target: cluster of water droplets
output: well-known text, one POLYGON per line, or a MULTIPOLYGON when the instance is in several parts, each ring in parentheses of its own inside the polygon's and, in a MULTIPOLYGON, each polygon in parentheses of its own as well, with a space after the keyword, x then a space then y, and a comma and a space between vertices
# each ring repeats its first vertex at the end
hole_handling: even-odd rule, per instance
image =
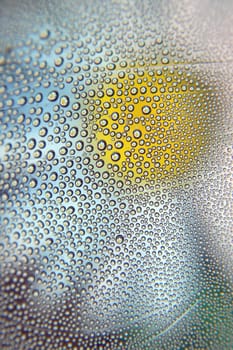
MULTIPOLYGON (((215 155, 212 145, 220 139, 222 91, 217 89, 216 81, 199 67, 190 65, 186 57, 165 43, 160 32, 152 28, 146 31, 146 20, 143 26, 125 16, 122 21, 116 20, 126 6, 123 1, 121 5, 114 4, 114 10, 104 23, 100 22, 102 8, 91 16, 81 14, 76 25, 64 22, 59 29, 49 28, 33 34, 13 47, 7 47, 0 56, 0 137, 1 251, 1 303, 4 322, 2 344, 3 349, 162 349, 191 348, 222 341, 223 334, 214 335, 212 329, 226 311, 229 300, 228 288, 213 262, 215 258, 203 233, 207 224, 201 222, 195 200, 198 191, 206 198, 202 191, 202 173, 211 163, 211 156, 215 155)), ((232 320, 226 313, 227 322, 223 321, 223 329, 232 320)))

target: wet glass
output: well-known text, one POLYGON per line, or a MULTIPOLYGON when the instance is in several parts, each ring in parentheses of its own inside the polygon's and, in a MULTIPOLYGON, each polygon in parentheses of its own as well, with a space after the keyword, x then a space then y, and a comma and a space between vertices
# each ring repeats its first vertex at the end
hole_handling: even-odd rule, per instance
POLYGON ((178 350, 205 349, 225 350, 233 348, 232 268, 233 258, 232 209, 232 155, 232 92, 233 2, 221 1, 148 1, 113 0, 107 1, 11 1, 2 0, 0 12, 0 214, 1 219, 0 258, 1 275, 0 302, 1 315, 0 348, 4 350, 106 349, 125 350, 178 350))

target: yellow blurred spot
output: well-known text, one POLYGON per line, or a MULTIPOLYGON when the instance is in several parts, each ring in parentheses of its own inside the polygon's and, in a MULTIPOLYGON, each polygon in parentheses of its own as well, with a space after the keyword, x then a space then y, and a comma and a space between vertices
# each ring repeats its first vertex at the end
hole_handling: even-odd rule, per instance
POLYGON ((197 77, 184 70, 163 68, 162 70, 152 70, 144 71, 137 69, 133 71, 120 71, 107 78, 104 84, 100 85, 93 100, 95 107, 95 117, 91 127, 95 136, 94 143, 95 151, 108 171, 113 172, 119 177, 138 183, 147 180, 166 177, 170 178, 182 174, 194 164, 200 153, 207 148, 211 137, 209 102, 211 98, 211 93, 204 83, 198 81, 197 77))

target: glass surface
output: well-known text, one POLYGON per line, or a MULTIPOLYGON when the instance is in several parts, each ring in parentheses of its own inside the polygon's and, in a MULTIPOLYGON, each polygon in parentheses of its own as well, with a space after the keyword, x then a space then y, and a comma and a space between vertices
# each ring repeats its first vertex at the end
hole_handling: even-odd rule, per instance
POLYGON ((24 1, 2 0, 0 12, 0 211, 1 220, 0 261, 1 272, 0 303, 1 307, 0 348, 4 350, 110 349, 119 350, 225 350, 233 348, 233 294, 232 173, 232 115, 233 1, 204 1, 158 1, 102 0, 88 1, 24 1))

